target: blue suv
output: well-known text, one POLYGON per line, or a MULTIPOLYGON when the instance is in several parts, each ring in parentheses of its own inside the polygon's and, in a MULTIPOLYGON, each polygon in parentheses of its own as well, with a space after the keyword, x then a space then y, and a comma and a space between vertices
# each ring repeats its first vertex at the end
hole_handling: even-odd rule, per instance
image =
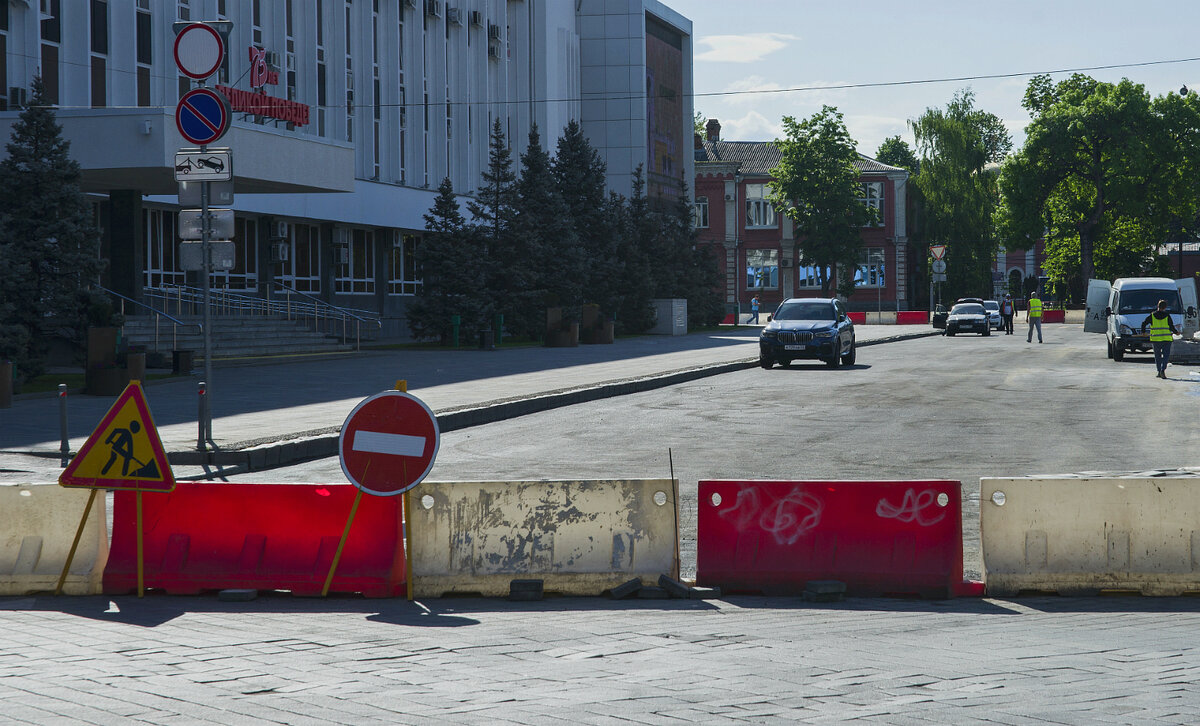
POLYGON ((760 366, 768 370, 776 363, 786 366, 796 359, 820 359, 833 368, 841 364, 853 365, 856 358, 854 328, 840 300, 826 298, 794 298, 783 301, 760 334, 760 366))

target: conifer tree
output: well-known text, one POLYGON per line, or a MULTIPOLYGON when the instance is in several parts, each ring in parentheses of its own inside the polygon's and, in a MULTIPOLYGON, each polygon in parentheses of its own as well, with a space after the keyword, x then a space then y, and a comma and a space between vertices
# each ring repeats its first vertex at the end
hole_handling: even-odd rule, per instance
POLYGON ((0 354, 14 361, 21 381, 43 372, 51 338, 64 337, 81 350, 86 339, 89 309, 98 303, 97 294, 87 290, 97 282, 102 265, 99 255, 99 234, 93 222, 90 207, 80 188, 80 167, 69 155, 69 146, 46 99, 41 77, 34 77, 30 103, 13 126, 11 142, 6 145, 8 155, 0 164, 0 314, 5 323, 0 328, 0 354))
POLYGON ((649 247, 655 235, 655 222, 645 194, 644 168, 639 164, 634 173, 632 183, 632 194, 627 204, 623 205, 625 212, 622 216, 618 247, 618 256, 623 267, 620 290, 620 308, 617 318, 617 331, 624 334, 643 332, 653 326, 653 312, 650 301, 653 296, 654 284, 649 247))
POLYGON ((521 320, 527 319, 531 334, 540 329, 539 321, 548 307, 563 307, 564 319, 575 319, 581 301, 583 268, 578 239, 569 209, 560 194, 552 169, 550 156, 541 144, 538 128, 534 123, 529 133, 527 148, 521 158, 521 173, 516 185, 517 213, 514 228, 518 255, 533 272, 532 284, 524 292, 528 309, 522 310, 521 320))

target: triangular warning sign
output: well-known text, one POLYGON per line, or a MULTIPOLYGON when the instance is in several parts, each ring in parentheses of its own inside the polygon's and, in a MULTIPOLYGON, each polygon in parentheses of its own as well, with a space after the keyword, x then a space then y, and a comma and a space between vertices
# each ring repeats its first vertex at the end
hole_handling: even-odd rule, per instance
POLYGON ((124 390, 59 478, 60 485, 66 487, 117 489, 162 492, 171 492, 175 485, 174 477, 155 426, 140 383, 134 380, 124 390))

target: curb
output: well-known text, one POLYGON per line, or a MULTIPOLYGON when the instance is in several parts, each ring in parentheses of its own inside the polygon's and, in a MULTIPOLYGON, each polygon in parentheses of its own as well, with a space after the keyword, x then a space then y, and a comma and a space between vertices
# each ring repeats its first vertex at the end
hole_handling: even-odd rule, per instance
MULTIPOLYGON (((444 433, 546 411, 567 406, 653 390, 708 377, 757 367, 758 359, 754 357, 734 361, 678 370, 641 378, 612 381, 594 386, 566 390, 479 406, 467 407, 436 412, 439 429, 444 433)), ((237 467, 246 471, 261 471, 337 455, 340 426, 333 429, 292 434, 285 440, 257 445, 242 449, 206 452, 187 450, 168 452, 168 460, 172 465, 237 467)), ((938 331, 931 330, 918 333, 906 333, 857 343, 861 347, 933 336, 938 331)))

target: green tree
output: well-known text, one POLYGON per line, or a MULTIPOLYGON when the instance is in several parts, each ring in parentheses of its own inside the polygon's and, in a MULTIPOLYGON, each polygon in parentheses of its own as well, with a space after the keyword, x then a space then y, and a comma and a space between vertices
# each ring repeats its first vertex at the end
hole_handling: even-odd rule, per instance
POLYGON ((532 288, 534 271, 529 265, 514 232, 516 213, 516 176, 512 168, 512 158, 501 123, 497 118, 489 135, 489 156, 487 166, 481 175, 482 183, 475 198, 469 200, 467 205, 473 219, 468 225, 479 241, 481 258, 486 261, 483 290, 489 309, 505 315, 505 327, 518 334, 526 335, 529 331, 512 329, 513 324, 520 325, 519 315, 529 315, 526 309, 532 302, 530 292, 532 288))
POLYGON ((569 209, 559 192, 549 154, 542 146, 538 129, 535 123, 529 131, 527 147, 521 158, 521 172, 516 184, 516 216, 514 222, 514 255, 533 271, 531 285, 523 290, 526 307, 513 323, 521 322, 529 334, 535 334, 542 329, 546 307, 562 307, 566 319, 574 319, 581 303, 584 265, 578 238, 569 209))
POLYGON ((990 295, 992 291, 991 267, 999 247, 994 218, 999 199, 995 165, 1009 153, 1012 143, 1002 121, 995 115, 975 108, 973 92, 966 88, 956 93, 944 110, 931 108, 911 123, 920 156, 920 171, 914 179, 921 201, 922 233, 929 242, 941 242, 947 244, 947 295, 951 298, 966 295, 990 295))
POLYGON ((648 249, 648 242, 656 234, 655 221, 645 194, 644 168, 640 163, 635 170, 632 181, 632 193, 628 202, 616 195, 611 196, 608 206, 612 215, 619 218, 618 254, 623 270, 620 288, 620 305, 616 322, 617 331, 622 334, 641 333, 653 326, 653 311, 650 301, 654 294, 654 277, 652 271, 652 259, 648 249))
POLYGON ((449 178, 445 178, 440 185, 433 206, 424 216, 427 232, 420 246, 422 286, 407 310, 408 323, 414 338, 438 338, 447 345, 452 337, 452 315, 460 318, 460 334, 490 327, 495 302, 487 291, 487 261, 482 237, 477 229, 467 225, 459 209, 459 203, 449 178))
POLYGON ((854 142, 845 127, 842 114, 832 107, 824 106, 821 111, 802 121, 786 115, 783 120, 786 138, 775 142, 781 152, 781 159, 771 173, 775 181, 771 184, 770 201, 795 223, 797 235, 797 258, 804 264, 814 265, 820 273, 823 293, 829 295, 831 280, 826 271, 842 267, 848 274, 837 275, 838 293, 848 297, 854 290, 853 268, 857 265, 861 243, 861 228, 873 221, 874 215, 860 200, 861 188, 855 163, 858 158, 854 142))
POLYGON ((919 173, 920 163, 912 149, 901 137, 897 135, 885 139, 879 147, 875 157, 880 162, 907 170, 914 176, 919 173))
POLYGON ((41 77, 34 77, 30 103, 13 125, 11 142, 6 145, 8 156, 0 164, 0 271, 0 354, 14 361, 21 381, 43 372, 52 338, 65 338, 81 352, 86 341, 89 310, 105 301, 87 288, 97 283, 103 265, 99 253, 99 233, 92 221, 91 208, 80 189, 80 168, 72 158, 50 105, 46 101, 41 77))
POLYGON ((694 124, 694 134, 699 135, 702 140, 707 140, 707 119, 700 111, 696 111, 693 118, 694 124))
POLYGON ((1198 116, 1195 96, 1151 99, 1142 86, 1125 79, 1113 85, 1078 73, 1056 84, 1045 74, 1031 79, 1022 104, 1032 114, 1024 147, 1005 162, 1000 180, 1004 203, 998 221, 1009 246, 1026 247, 1045 234, 1051 275, 1059 283, 1069 283, 1073 296, 1081 295, 1087 280, 1103 273, 1131 274, 1143 269, 1145 245, 1165 241, 1173 225, 1191 224, 1199 197, 1196 187, 1198 116), (1118 250, 1131 241, 1133 249, 1118 250), (1140 237, 1129 235, 1136 228, 1140 237))

